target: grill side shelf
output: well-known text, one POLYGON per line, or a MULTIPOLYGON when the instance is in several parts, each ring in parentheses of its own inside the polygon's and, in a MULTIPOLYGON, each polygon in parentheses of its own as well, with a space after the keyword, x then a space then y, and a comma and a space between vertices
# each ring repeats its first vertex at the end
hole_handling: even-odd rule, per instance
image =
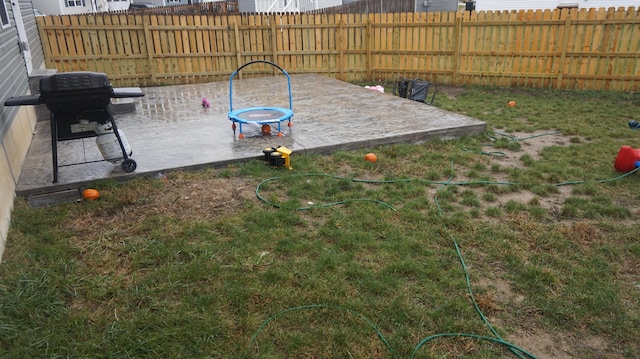
POLYGON ((15 97, 11 97, 4 102, 4 106, 12 106, 35 105, 39 105, 44 103, 41 98, 42 97, 39 94, 35 95, 21 96, 15 97))

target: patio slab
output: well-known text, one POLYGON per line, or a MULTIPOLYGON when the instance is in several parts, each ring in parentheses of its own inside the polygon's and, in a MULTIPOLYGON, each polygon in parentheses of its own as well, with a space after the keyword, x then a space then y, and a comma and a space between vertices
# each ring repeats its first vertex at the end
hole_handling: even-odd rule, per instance
MULTIPOLYGON (((133 150, 132 158, 137 162, 137 170, 128 174, 118 164, 102 161, 95 137, 58 142, 59 183, 53 183, 51 139, 49 121, 39 121, 16 190, 18 196, 41 196, 48 193, 66 192, 82 188, 99 179, 113 178, 123 180, 140 176, 152 176, 178 169, 195 169, 209 166, 216 167, 260 157, 264 148, 284 145, 293 150, 293 156, 305 153, 328 153, 340 149, 358 149, 398 143, 419 143, 436 137, 447 139, 480 134, 486 130, 486 124, 479 120, 424 104, 315 74, 291 75, 293 111, 292 127, 283 126, 283 136, 263 135, 257 126, 243 125, 244 138, 240 139, 233 132, 227 114, 230 108, 229 82, 220 82, 162 87, 144 88, 145 97, 135 99, 135 112, 115 115, 118 126, 124 133, 133 150), (211 107, 203 108, 201 103, 203 96, 209 101, 211 107)), ((233 109, 261 106, 289 107, 286 76, 279 76, 233 80, 233 109)), ((49 200, 39 201, 49 204, 49 200)))

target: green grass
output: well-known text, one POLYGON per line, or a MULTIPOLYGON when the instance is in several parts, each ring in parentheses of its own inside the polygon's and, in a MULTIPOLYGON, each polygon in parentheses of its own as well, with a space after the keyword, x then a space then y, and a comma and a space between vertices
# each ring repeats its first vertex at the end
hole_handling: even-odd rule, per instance
POLYGON ((635 94, 468 88, 454 98, 439 94, 435 105, 487 121, 489 134, 452 140, 335 152, 330 156, 293 154, 294 170, 274 169, 258 161, 198 172, 174 172, 161 179, 138 179, 123 183, 99 181, 93 185, 102 192, 98 201, 63 204, 49 208, 29 208, 23 198, 16 199, 8 241, 0 271, 0 358, 73 357, 110 358, 136 357, 281 358, 481 358, 516 357, 506 346, 476 337, 501 338, 543 359, 561 351, 580 358, 631 358, 640 356, 640 268, 638 175, 621 176, 613 170, 613 160, 621 144, 637 145, 639 134, 625 127, 628 120, 640 113, 640 98, 635 94), (536 138, 519 139, 508 135, 512 131, 561 132, 566 144, 550 146, 533 156, 524 151, 536 138), (501 162, 495 151, 508 151, 514 165, 501 162), (374 164, 362 160, 366 152, 376 152, 379 161, 374 164), (516 107, 505 106, 510 99, 518 102, 516 107))

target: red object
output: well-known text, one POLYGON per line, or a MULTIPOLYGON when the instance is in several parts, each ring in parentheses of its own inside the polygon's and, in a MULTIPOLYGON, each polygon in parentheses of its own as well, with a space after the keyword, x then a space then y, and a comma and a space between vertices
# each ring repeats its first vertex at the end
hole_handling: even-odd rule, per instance
POLYGON ((83 198, 89 200, 95 200, 99 198, 100 196, 100 194, 98 190, 94 189, 85 189, 82 193, 83 198))
POLYGON ((640 149, 633 149, 631 146, 625 145, 621 147, 615 160, 614 167, 619 172, 626 173, 636 169, 636 162, 640 162, 640 149))

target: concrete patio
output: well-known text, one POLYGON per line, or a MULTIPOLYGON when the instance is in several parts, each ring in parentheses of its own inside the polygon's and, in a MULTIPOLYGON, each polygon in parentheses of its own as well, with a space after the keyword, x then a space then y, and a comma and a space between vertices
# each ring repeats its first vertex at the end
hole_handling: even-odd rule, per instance
MULTIPOLYGON (((103 161, 94 137, 58 142, 59 183, 53 183, 52 156, 50 124, 48 120, 38 122, 17 188, 17 195, 29 197, 33 205, 46 205, 79 197, 79 189, 98 179, 114 178, 122 180, 139 176, 151 176, 177 169, 194 169, 210 166, 223 166, 230 163, 261 157, 263 148, 283 145, 293 150, 293 156, 306 153, 329 153, 334 150, 366 148, 397 143, 418 143, 437 137, 446 139, 479 134, 485 131, 485 123, 466 116, 445 111, 426 104, 397 97, 389 93, 382 93, 348 83, 313 74, 291 76, 293 111, 292 127, 283 126, 283 136, 263 135, 257 126, 243 125, 244 139, 239 139, 233 132, 227 116, 230 107, 229 82, 222 82, 162 87, 144 88, 145 97, 132 99, 135 103, 135 111, 116 115, 117 126, 123 131, 132 148, 137 167, 134 172, 127 173, 117 164, 103 161), (209 101, 211 107, 203 108, 201 103, 203 96, 209 101)), ((233 82, 233 109, 261 106, 288 107, 287 79, 284 75, 258 78, 242 79, 235 78, 233 82)))

